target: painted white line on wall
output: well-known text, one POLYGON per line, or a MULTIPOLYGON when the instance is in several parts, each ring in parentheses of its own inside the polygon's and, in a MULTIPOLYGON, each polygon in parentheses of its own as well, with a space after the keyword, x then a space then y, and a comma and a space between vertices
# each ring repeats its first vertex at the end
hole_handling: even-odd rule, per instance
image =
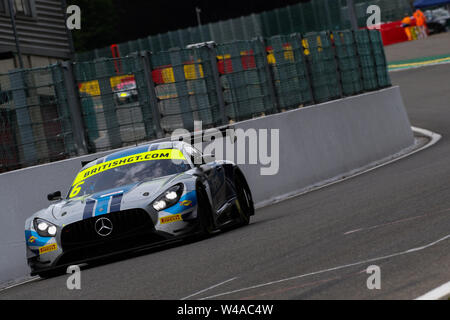
POLYGON ((380 257, 370 259, 349 264, 339 266, 310 273, 304 274, 282 279, 255 285, 238 289, 217 294, 205 297, 199 300, 203 300, 210 299, 241 292, 259 288, 276 284, 280 283, 294 280, 306 277, 325 273, 339 270, 360 265, 372 263, 378 261, 400 256, 424 250, 435 245, 440 243, 450 238, 450 234, 446 236, 423 246, 417 247, 400 252, 380 257))
POLYGON ((450 282, 447 282, 439 287, 415 299, 416 300, 438 300, 448 298, 450 299, 450 282))
POLYGON ((180 299, 181 300, 185 300, 205 292, 217 287, 234 280, 238 278, 237 277, 233 277, 235 278, 232 278, 217 284, 202 290, 192 294, 180 299))

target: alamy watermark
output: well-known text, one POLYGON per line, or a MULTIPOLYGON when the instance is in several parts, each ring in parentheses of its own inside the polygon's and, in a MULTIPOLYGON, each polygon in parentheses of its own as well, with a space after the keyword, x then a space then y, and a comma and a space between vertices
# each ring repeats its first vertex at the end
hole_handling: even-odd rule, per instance
POLYGON ((372 29, 381 29, 381 8, 377 5, 369 5, 367 8, 366 12, 369 16, 370 15, 366 21, 366 24, 367 28, 372 29))
POLYGON ((66 21, 66 25, 69 30, 75 30, 73 29, 80 30, 81 28, 81 10, 79 6, 75 5, 71 5, 67 7, 66 12, 68 16, 66 21))
POLYGON ((79 266, 77 265, 72 265, 67 268, 67 269, 66 273, 71 274, 68 278, 66 282, 66 285, 68 290, 81 290, 81 271, 79 266))
POLYGON ((375 289, 380 290, 381 288, 381 270, 379 266, 375 265, 371 265, 366 269, 366 273, 371 275, 367 278, 366 284, 368 289, 371 290, 375 289))
MULTIPOLYGON (((228 160, 240 164, 260 165, 260 175, 276 175, 279 170, 280 145, 279 136, 279 129, 261 129, 249 128, 245 130, 240 128, 235 129, 231 128, 225 130, 225 137, 220 130, 213 128, 202 131, 202 121, 194 121, 193 144, 191 134, 187 129, 176 129, 171 136, 171 141, 181 141, 193 145, 193 147, 205 155, 214 155, 209 158, 208 161, 221 160, 228 160)), ((202 164, 202 158, 194 158, 194 164, 202 164)))

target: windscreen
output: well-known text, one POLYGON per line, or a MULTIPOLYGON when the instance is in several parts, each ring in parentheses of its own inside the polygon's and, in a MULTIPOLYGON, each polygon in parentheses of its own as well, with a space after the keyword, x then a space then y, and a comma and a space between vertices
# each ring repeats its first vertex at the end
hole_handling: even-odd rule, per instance
POLYGON ((181 151, 176 149, 165 149, 146 152, 120 158, 109 161, 92 166, 79 172, 69 191, 68 198, 73 198, 91 194, 118 187, 158 178, 170 175, 182 173, 190 169, 190 165, 186 160, 181 151))

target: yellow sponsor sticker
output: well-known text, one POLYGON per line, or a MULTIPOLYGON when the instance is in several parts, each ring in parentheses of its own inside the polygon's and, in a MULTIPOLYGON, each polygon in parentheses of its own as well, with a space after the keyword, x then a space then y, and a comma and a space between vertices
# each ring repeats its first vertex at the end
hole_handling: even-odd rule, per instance
POLYGON ((175 214, 177 215, 173 215, 160 218, 160 222, 161 224, 165 224, 174 222, 178 221, 182 221, 182 219, 181 214, 175 214))
POLYGON ((39 249, 39 253, 42 254, 50 252, 55 251, 58 249, 56 243, 52 243, 54 244, 51 244, 44 246, 40 248, 39 249))
POLYGON ((179 205, 184 206, 190 206, 192 205, 192 201, 190 200, 185 200, 179 203, 181 204, 179 205))
MULTIPOLYGON (((128 164, 142 162, 146 161, 167 159, 172 160, 185 160, 185 158, 180 150, 176 149, 163 149, 159 150, 155 150, 124 157, 113 160, 95 165, 88 168, 79 172, 74 181, 72 186, 81 185, 80 183, 86 179, 102 172, 128 164)), ((76 196, 76 194, 71 194, 70 197, 76 196)))

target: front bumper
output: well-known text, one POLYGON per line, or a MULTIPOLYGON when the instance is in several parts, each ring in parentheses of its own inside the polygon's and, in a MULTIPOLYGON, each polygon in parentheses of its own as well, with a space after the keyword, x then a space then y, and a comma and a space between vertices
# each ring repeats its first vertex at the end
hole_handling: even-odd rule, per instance
POLYGON ((28 245, 27 249, 28 263, 31 269, 31 276, 44 272, 94 260, 131 251, 141 250, 152 247, 163 245, 193 234, 197 227, 195 208, 181 214, 181 220, 170 223, 170 231, 167 224, 160 227, 158 220, 155 222, 144 209, 133 209, 110 213, 82 220, 64 226, 60 229, 56 238, 51 238, 45 245, 38 248, 28 245), (109 219, 113 227, 111 233, 105 236, 98 234, 96 230, 96 221, 102 218, 109 219))

